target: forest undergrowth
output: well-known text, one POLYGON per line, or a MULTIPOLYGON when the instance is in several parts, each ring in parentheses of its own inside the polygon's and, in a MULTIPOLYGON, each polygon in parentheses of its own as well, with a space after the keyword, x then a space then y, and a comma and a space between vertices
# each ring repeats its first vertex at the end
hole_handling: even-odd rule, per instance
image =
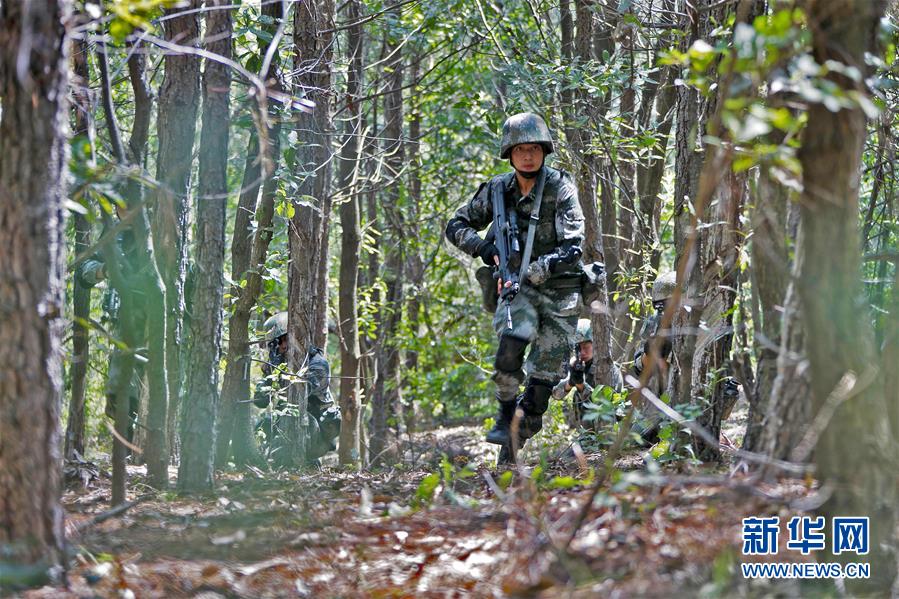
POLYGON ((765 484, 750 478, 728 456, 717 466, 696 466, 684 461, 648 465, 644 450, 631 449, 621 454, 609 483, 600 490, 584 524, 567 550, 564 546, 577 513, 588 496, 591 478, 606 456, 600 451, 575 459, 569 449, 523 452, 520 467, 499 473, 493 465, 495 450, 481 442, 481 427, 459 426, 416 434, 395 466, 378 472, 347 472, 330 463, 299 473, 235 470, 223 473, 216 492, 197 496, 156 493, 142 483, 144 468, 131 466, 130 509, 107 519, 109 480, 103 470, 86 486, 74 480, 64 497, 69 544, 76 556, 68 576, 69 589, 44 587, 26 597, 149 596, 260 597, 593 596, 667 596, 674 587, 695 596, 752 596, 773 590, 765 586, 750 587, 739 575, 741 518, 776 514, 786 519, 812 500, 814 481, 790 479, 765 484))

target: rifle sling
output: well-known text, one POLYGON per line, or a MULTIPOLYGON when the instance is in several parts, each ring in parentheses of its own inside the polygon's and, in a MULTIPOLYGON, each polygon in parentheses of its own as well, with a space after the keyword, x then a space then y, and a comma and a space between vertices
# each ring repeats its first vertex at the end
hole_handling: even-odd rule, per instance
POLYGON ((522 259, 519 277, 520 285, 527 281, 526 277, 527 271, 529 265, 538 222, 546 176, 546 167, 542 166, 534 191, 535 198, 529 218, 527 237, 522 259))

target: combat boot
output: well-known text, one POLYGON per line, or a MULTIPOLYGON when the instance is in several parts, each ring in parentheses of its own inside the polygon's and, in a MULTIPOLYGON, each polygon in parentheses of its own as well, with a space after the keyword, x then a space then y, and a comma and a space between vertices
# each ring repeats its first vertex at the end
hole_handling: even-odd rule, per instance
POLYGON ((486 435, 486 442, 503 446, 509 446, 511 442, 511 427, 516 408, 516 401, 511 401, 499 402, 499 407, 498 412, 494 426, 486 435))

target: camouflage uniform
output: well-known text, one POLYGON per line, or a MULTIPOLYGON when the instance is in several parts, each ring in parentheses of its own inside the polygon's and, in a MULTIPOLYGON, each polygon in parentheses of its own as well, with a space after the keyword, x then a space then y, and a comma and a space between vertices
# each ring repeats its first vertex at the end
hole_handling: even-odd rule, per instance
MULTIPOLYGON (((557 400, 563 400, 573 388, 574 393, 570 415, 571 425, 589 428, 583 419, 587 412, 586 405, 592 401, 593 390, 601 383, 597 378, 595 361, 591 359, 587 361, 580 361, 576 355, 568 361, 564 378, 553 388, 552 397, 557 400), (581 383, 578 373, 583 373, 582 388, 578 390, 577 385, 581 383)), ((575 339, 575 350, 576 354, 579 344, 587 342, 592 343, 592 333, 590 320, 580 319, 578 323, 575 339)), ((623 378, 618 364, 613 364, 612 379, 609 385, 617 394, 623 390, 623 378)))
MULTIPOLYGON (((521 289, 511 303, 513 329, 507 330, 505 305, 501 303, 496 309, 493 322, 499 341, 493 378, 496 384, 496 397, 500 404, 500 417, 510 419, 517 399, 525 415, 518 430, 522 441, 536 434, 542 428, 542 415, 546 411, 552 388, 564 374, 564 364, 570 353, 579 310, 582 266, 579 262, 573 265, 559 264, 553 270, 547 266, 572 247, 581 247, 584 236, 584 218, 579 204, 576 186, 569 174, 544 165, 545 180, 530 265, 527 280, 521 281, 521 289), (520 385, 526 382, 525 391, 519 396, 520 385)), ((484 245, 493 243, 477 235, 493 223, 493 208, 490 195, 490 182, 502 185, 507 213, 517 211, 519 223, 527 223, 535 200, 536 184, 528 195, 522 196, 514 171, 482 184, 472 198, 456 211, 446 228, 447 239, 467 254, 484 258, 484 245)), ((543 144, 547 154, 552 151, 551 141, 545 142, 546 135, 524 136, 512 141, 543 144)), ((528 224, 519 227, 520 248, 525 248, 528 224)), ((513 145, 505 135, 501 156, 508 157, 513 145)), ((509 120, 539 116, 533 115, 518 115, 509 120)))
MULTIPOLYGON (((278 452, 283 446, 283 433, 288 427, 285 419, 293 417, 288 413, 287 394, 288 382, 285 369, 286 355, 278 350, 278 341, 287 331, 287 314, 283 311, 269 319, 263 327, 269 330, 266 336, 269 349, 268 361, 263 364, 262 369, 265 378, 258 382, 254 395, 254 404, 260 408, 267 408, 273 401, 276 414, 266 413, 256 426, 265 433, 267 441, 278 462, 278 452)), ((330 367, 321 349, 313 346, 308 349, 305 376, 306 383, 309 441, 306 459, 313 460, 336 448, 335 439, 339 434, 341 416, 339 408, 334 401, 329 388, 330 376, 330 367)))

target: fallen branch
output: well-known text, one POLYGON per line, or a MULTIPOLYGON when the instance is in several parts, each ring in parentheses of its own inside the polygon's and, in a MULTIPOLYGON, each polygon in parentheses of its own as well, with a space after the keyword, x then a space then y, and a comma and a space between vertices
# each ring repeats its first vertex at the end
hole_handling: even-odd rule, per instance
POLYGON ((139 496, 131 501, 125 502, 98 514, 89 520, 83 521, 75 525, 72 530, 70 536, 78 535, 99 524, 106 521, 120 516, 136 505, 156 496, 156 493, 150 493, 139 496))

